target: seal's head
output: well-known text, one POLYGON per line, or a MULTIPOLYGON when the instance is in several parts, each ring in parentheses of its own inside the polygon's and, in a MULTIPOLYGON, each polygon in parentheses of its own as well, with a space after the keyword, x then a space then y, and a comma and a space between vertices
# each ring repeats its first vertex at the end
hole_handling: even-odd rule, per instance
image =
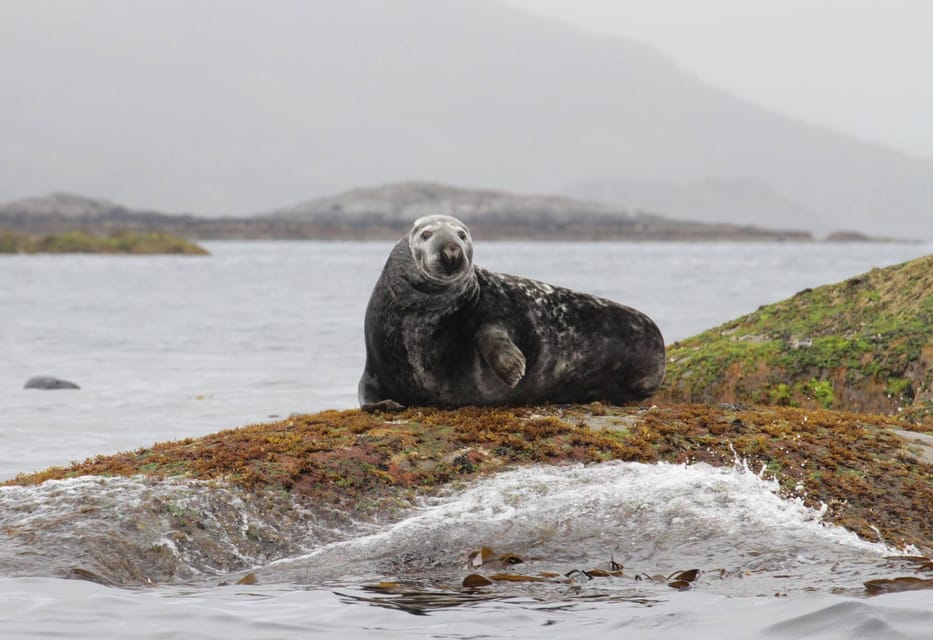
POLYGON ((459 219, 442 215, 430 215, 416 220, 409 234, 409 246, 413 260, 420 275, 430 281, 437 283, 453 283, 471 272, 473 252, 472 241, 468 228, 459 219))

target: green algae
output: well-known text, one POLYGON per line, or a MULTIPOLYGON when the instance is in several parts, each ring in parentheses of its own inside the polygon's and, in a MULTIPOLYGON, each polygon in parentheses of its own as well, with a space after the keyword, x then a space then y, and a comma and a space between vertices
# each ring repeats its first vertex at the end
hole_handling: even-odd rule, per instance
POLYGON ((872 272, 836 284, 805 290, 789 298, 670 346, 666 379, 657 399, 678 402, 754 402, 806 407, 840 408, 848 410, 900 415, 905 422, 931 423, 929 405, 933 395, 933 255, 872 272))
POLYGON ((126 230, 116 231, 107 235, 95 235, 79 229, 56 234, 36 237, 8 232, 0 232, 0 253, 51 253, 55 254, 72 253, 135 254, 164 254, 207 255, 207 251, 193 242, 171 234, 160 232, 147 232, 126 230))

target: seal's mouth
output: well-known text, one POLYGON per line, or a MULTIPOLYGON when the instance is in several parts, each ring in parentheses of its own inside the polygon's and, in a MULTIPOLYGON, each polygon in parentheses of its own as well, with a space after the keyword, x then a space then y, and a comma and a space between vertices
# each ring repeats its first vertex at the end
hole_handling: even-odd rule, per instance
POLYGON ((467 272, 468 262, 461 252, 455 255, 441 252, 419 264, 419 271, 429 280, 440 283, 450 283, 456 281, 467 272))

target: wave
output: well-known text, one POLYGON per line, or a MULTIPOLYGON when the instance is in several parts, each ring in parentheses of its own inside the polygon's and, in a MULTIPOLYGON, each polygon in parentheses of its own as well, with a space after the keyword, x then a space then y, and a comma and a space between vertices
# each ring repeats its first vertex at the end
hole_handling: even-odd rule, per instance
POLYGON ((458 586, 465 574, 492 570, 466 562, 470 552, 486 547, 525 561, 506 570, 513 573, 561 575, 599 567, 623 565, 622 579, 612 581, 612 588, 645 589, 652 577, 689 569, 701 570, 696 588, 723 594, 771 593, 798 590, 860 590, 864 580, 892 575, 898 570, 891 547, 861 540, 849 531, 822 522, 822 511, 808 508, 800 500, 780 498, 777 485, 739 466, 727 468, 613 462, 583 466, 537 466, 508 471, 421 500, 417 509, 361 515, 330 506, 309 504, 283 492, 249 493, 217 482, 86 477, 0 490, 0 563, 8 576, 70 576, 117 584, 217 582, 251 570, 261 581, 318 585, 412 580, 422 585, 458 586))
POLYGON ((700 464, 686 466, 613 462, 586 466, 525 468, 486 478, 465 489, 426 501, 418 512, 377 533, 318 547, 304 556, 275 563, 259 574, 271 580, 313 581, 351 575, 357 579, 428 580, 437 584, 458 583, 466 572, 469 552, 485 547, 519 556, 525 563, 511 569, 523 574, 560 573, 624 564, 623 575, 650 577, 696 568, 708 577, 704 583, 715 592, 740 594, 819 588, 861 588, 862 581, 885 572, 886 558, 898 552, 884 545, 863 541, 847 530, 822 523, 823 512, 806 507, 800 500, 779 498, 777 484, 740 467, 721 468, 700 464))

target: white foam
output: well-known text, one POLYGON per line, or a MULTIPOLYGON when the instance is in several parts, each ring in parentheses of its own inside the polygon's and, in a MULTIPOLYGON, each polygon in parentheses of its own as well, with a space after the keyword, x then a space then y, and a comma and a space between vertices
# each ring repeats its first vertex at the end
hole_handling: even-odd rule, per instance
POLYGON ((840 546, 875 559, 895 552, 885 545, 866 542, 847 530, 822 522, 823 511, 809 508, 799 499, 780 498, 776 482, 762 478, 744 468, 721 468, 703 464, 683 465, 612 462, 585 466, 536 466, 502 473, 479 481, 463 490, 427 501, 419 511, 391 527, 371 535, 322 547, 302 557, 371 558, 434 546, 443 550, 512 545, 545 549, 575 545, 573 553, 585 556, 589 552, 636 558, 660 557, 659 548, 680 559, 710 559, 717 555, 764 555, 772 549, 803 563, 816 553, 816 562, 829 547, 840 546))

